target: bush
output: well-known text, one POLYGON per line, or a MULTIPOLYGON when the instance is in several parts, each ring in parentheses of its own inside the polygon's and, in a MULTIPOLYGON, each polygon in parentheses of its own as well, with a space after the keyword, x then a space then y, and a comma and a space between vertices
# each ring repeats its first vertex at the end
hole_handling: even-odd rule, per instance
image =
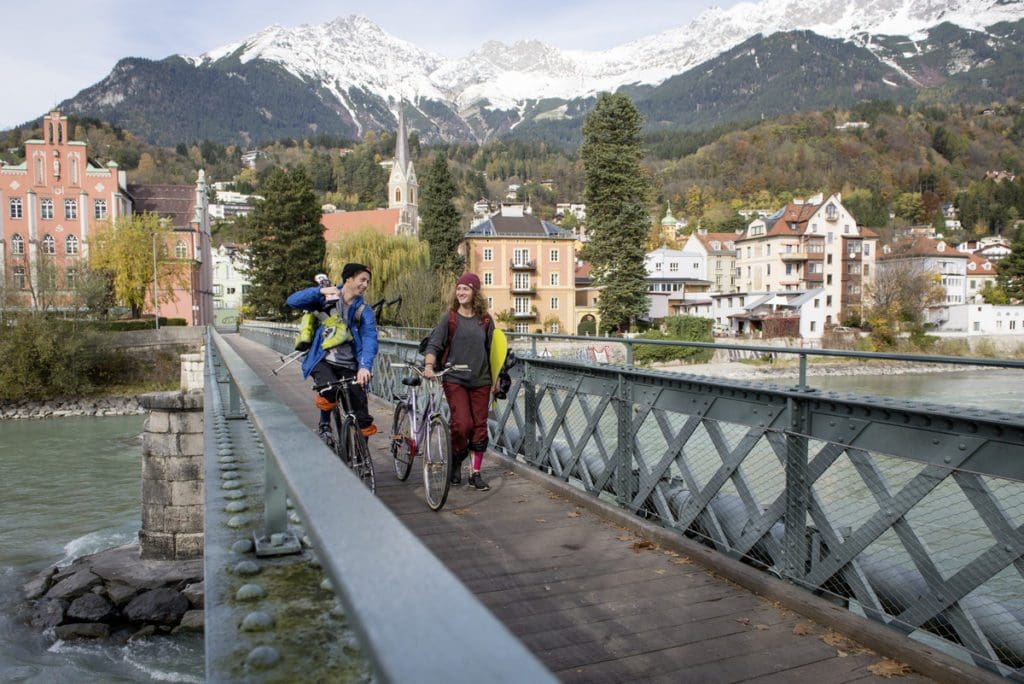
POLYGON ((0 366, 0 400, 34 399, 38 400, 87 394, 93 389, 94 372, 105 352, 99 350, 95 333, 86 329, 74 320, 54 319, 39 315, 23 314, 10 319, 0 330, 0 357, 5 360, 0 366))
MULTIPOLYGON (((93 321, 88 323, 93 330, 101 331, 116 332, 154 329, 154 323, 152 319, 133 319, 127 320, 93 321)), ((186 320, 181 318, 168 318, 161 317, 159 321, 160 327, 168 327, 183 326, 187 325, 186 320)))
MULTIPOLYGON (((711 319, 689 316, 671 316, 664 320, 665 332, 651 330, 636 337, 636 341, 647 339, 651 340, 713 342, 711 319)), ((645 345, 635 344, 633 357, 634 363, 640 365, 650 365, 651 363, 684 360, 690 363, 706 363, 711 359, 714 353, 712 349, 689 347, 677 347, 665 345, 645 345)))

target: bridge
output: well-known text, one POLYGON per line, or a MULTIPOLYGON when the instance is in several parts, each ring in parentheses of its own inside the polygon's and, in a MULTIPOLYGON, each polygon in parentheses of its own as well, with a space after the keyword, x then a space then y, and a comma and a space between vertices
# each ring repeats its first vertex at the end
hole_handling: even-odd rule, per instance
POLYGON ((377 679, 384 681, 844 681, 881 679, 909 665, 904 681, 979 681, 1024 678, 1024 423, 1020 416, 814 391, 804 383, 785 387, 526 356, 514 372, 512 392, 491 417, 492 451, 484 461, 491 492, 454 489, 443 512, 428 510, 415 477, 402 484, 393 477, 387 435, 401 372, 390 364, 415 360, 416 342, 382 337, 370 404, 382 433, 370 439, 377 473, 377 497, 370 494, 313 435, 316 414, 298 370, 273 376, 281 352, 290 351, 293 331, 257 323, 228 336, 212 332, 206 358, 206 663, 208 679, 262 681, 377 679))

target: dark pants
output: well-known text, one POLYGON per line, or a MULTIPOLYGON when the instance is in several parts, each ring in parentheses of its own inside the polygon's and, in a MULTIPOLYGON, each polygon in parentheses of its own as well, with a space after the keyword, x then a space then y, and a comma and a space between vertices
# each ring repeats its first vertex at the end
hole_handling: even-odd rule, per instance
POLYGON ((469 388, 453 383, 443 383, 443 389, 451 412, 450 423, 453 457, 464 457, 466 450, 481 451, 486 450, 488 443, 487 421, 490 401, 490 386, 469 388))
MULTIPOLYGON (((320 360, 311 371, 311 375, 314 381, 314 385, 324 385, 338 380, 355 378, 357 370, 333 365, 324 360, 320 360)), ((368 409, 367 397, 364 389, 356 385, 348 385, 348 396, 351 408, 356 417, 359 428, 366 428, 373 423, 373 418, 368 409)), ((324 397, 331 401, 341 401, 340 395, 342 391, 340 388, 323 393, 324 397)), ((330 412, 321 411, 320 424, 328 423, 330 412)))

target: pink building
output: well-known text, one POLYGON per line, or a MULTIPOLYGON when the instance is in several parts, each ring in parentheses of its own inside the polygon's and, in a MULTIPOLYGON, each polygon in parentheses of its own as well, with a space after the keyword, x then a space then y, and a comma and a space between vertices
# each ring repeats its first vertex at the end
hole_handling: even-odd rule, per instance
POLYGON ((102 167, 89 160, 86 142, 71 141, 67 118, 53 110, 43 120, 43 139, 25 141, 26 159, 22 164, 0 166, 0 285, 8 303, 14 306, 39 307, 49 304, 42 299, 49 293, 52 297, 50 305, 60 306, 74 286, 75 278, 87 256, 87 244, 97 224, 115 219, 132 211, 132 199, 127 192, 125 175, 113 161, 102 167))

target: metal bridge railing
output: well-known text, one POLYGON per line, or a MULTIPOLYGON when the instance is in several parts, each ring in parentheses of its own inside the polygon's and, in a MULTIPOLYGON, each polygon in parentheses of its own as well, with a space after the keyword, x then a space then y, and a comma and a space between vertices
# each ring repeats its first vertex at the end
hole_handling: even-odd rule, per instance
MULTIPOLYGON (((526 350, 514 370, 509 401, 500 402, 491 419, 492 441, 500 449, 588 492, 745 561, 938 648, 1008 677, 1024 676, 1024 416, 875 397, 819 392, 806 385, 806 355, 819 355, 1022 368, 1020 361, 690 343, 694 346, 795 354, 801 358, 799 385, 786 387, 540 357, 526 350)), ((382 338, 373 391, 389 399, 398 388, 399 374, 391 371, 390 362, 416 360, 416 342, 382 338)), ((274 343, 269 331, 244 330, 244 334, 274 343)), ((528 345, 553 336, 521 335, 528 345)), ((566 338, 589 343, 603 338, 566 338)), ((292 332, 281 352, 290 350, 292 332)))
MULTIPOLYGON (((347 468, 341 467, 335 455, 286 407, 276 400, 265 384, 215 331, 211 331, 206 368, 207 418, 220 428, 212 411, 221 404, 215 368, 225 369, 232 415, 246 415, 265 452, 266 472, 262 487, 265 506, 264 529, 256 536, 277 543, 290 534, 284 492, 291 496, 318 557, 373 668, 375 679, 388 682, 435 681, 457 682, 502 681, 554 681, 552 676, 534 657, 347 468)), ((237 645, 229 640, 228 614, 208 605, 216 623, 207 627, 207 678, 216 682, 240 676, 229 664, 237 645)), ((216 579, 232 571, 222 555, 208 559, 207 577, 216 579)), ((207 438, 208 475, 216 472, 217 444, 210 429, 207 438)), ((221 596, 222 602, 237 602, 241 597, 221 596)))

